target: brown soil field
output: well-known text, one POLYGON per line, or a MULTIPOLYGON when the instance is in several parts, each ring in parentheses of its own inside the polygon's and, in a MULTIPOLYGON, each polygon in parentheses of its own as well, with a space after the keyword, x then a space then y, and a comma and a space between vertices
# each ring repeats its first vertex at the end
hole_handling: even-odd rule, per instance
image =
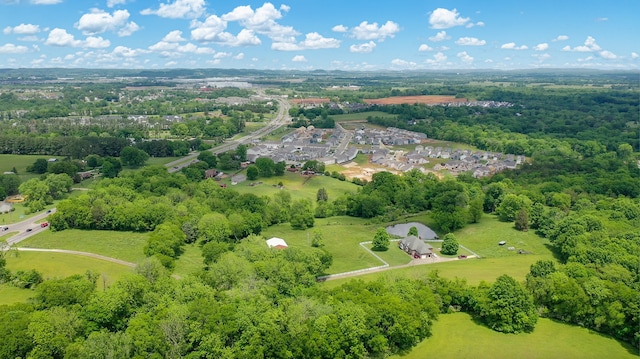
POLYGON ((423 95, 421 96, 399 96, 376 99, 364 99, 363 101, 368 104, 380 104, 384 105, 395 104, 412 104, 416 103, 423 104, 437 104, 446 103, 463 102, 467 102, 468 100, 464 98, 456 98, 455 96, 435 95, 423 95))

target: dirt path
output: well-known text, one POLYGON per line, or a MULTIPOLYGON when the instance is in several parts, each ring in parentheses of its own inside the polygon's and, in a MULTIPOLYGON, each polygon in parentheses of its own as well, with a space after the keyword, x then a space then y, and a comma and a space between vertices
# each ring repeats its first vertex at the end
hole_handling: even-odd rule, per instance
POLYGON ((97 254, 85 252, 71 250, 57 249, 49 249, 16 247, 15 250, 21 251, 44 252, 50 252, 70 254, 77 255, 94 258, 111 262, 127 266, 132 268, 136 266, 136 264, 118 259, 97 254))
MULTIPOLYGON (((438 257, 434 259, 414 259, 410 262, 403 265, 374 267, 369 269, 365 269, 356 271, 340 273, 323 276, 318 278, 319 281, 326 281, 338 279, 345 278, 355 277, 368 274, 373 273, 391 270, 409 267, 420 265, 424 265, 438 263, 461 260, 457 258, 444 258, 438 257)), ((473 255, 467 257, 468 259, 477 258, 473 255)))

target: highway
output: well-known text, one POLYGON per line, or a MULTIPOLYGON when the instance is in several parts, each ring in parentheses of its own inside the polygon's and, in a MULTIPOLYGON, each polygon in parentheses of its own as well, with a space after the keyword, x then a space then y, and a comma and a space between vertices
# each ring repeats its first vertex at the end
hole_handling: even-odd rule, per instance
POLYGON ((7 227, 9 228, 5 231, 0 232, 0 236, 7 233, 20 232, 7 239, 7 244, 10 246, 18 243, 28 238, 45 230, 49 230, 49 227, 41 227, 40 222, 48 216, 53 213, 57 210, 54 208, 48 214, 46 211, 38 214, 26 220, 19 222, 11 224, 2 225, 1 227, 7 227), (31 229, 31 231, 27 231, 27 229, 31 229))
MULTIPOLYGON (((278 97, 272 99, 278 102, 278 112, 275 118, 269 122, 266 126, 242 137, 232 140, 228 140, 220 145, 208 150, 215 154, 226 152, 234 149, 241 144, 247 144, 272 132, 291 121, 289 115, 290 103, 286 100, 278 97)), ((165 165, 170 173, 178 171, 183 167, 190 165, 196 159, 200 152, 194 152, 179 159, 166 164, 165 165)))

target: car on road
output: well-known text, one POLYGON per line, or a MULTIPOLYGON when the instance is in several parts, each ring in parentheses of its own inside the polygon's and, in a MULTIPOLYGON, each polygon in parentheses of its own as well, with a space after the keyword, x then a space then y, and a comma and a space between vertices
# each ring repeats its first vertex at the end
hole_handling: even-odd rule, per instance
POLYGON ((32 228, 28 228, 27 227, 26 232, 30 232, 34 229, 32 228))
POLYGON ((458 259, 465 259, 468 257, 465 255, 460 255, 459 254, 458 259))
POLYGON ((6 231, 10 228, 7 226, 3 226, 1 230, 4 231, 6 231))
POLYGON ((45 212, 48 214, 52 212, 53 211, 50 209, 45 212))
POLYGON ((40 224, 40 227, 44 228, 45 227, 49 226, 49 223, 48 222, 44 222, 40 224))

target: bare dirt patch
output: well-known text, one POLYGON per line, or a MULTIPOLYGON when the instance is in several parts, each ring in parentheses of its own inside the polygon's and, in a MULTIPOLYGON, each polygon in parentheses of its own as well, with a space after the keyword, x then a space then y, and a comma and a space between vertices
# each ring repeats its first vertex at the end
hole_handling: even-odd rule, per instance
POLYGON ((456 98, 455 96, 435 95, 422 95, 420 96, 398 96, 376 99, 364 99, 363 101, 368 104, 379 104, 383 105, 404 104, 412 104, 416 103, 423 104, 436 104, 455 103, 468 102, 467 98, 456 98))

